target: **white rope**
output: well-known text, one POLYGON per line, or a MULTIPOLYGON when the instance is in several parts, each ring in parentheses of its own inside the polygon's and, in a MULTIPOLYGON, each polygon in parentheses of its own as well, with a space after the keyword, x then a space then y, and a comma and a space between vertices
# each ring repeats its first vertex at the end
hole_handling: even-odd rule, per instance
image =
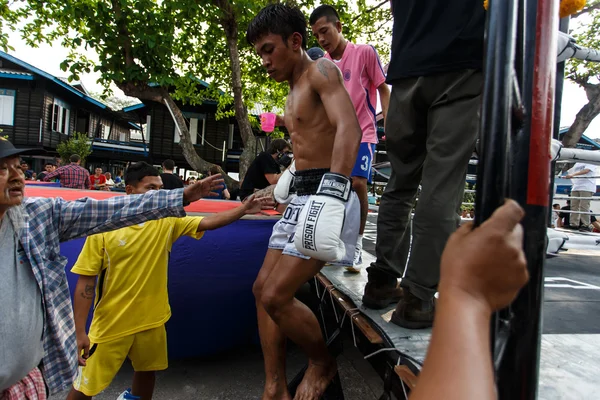
POLYGON ((600 151, 596 151, 573 148, 569 148, 563 147, 562 143, 556 139, 552 139, 551 146, 551 159, 554 161, 560 160, 565 161, 565 160, 573 162, 583 162, 591 164, 600 165, 600 151))
POLYGON ((333 309, 336 322, 337 323, 339 324, 340 321, 339 320, 336 308, 334 304, 334 301, 333 296, 331 291, 329 291, 330 299, 333 307, 332 307, 333 309))
POLYGON ((597 196, 593 197, 574 197, 566 195, 556 195, 555 194, 554 199, 564 199, 568 200, 570 199, 583 200, 596 201, 600 201, 600 197, 597 196))
POLYGON ((569 179, 600 179, 600 176, 575 176, 570 178, 566 178, 563 176, 557 176, 554 178, 569 179))
POLYGON ((592 215, 597 216, 595 215, 600 215, 600 213, 589 212, 581 211, 563 210, 554 210, 555 212, 562 213, 580 214, 585 215, 592 215))
POLYGON ((397 351, 399 350, 394 347, 394 348, 384 348, 377 350, 374 352, 364 357, 364 359, 367 359, 373 356, 383 352, 390 351, 397 351))

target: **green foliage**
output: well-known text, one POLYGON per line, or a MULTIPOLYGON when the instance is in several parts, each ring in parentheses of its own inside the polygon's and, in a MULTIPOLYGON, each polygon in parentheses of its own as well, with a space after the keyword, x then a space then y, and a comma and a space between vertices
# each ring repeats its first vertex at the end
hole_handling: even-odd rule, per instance
MULTIPOLYGON (((469 183, 465 182, 465 193, 464 192, 463 199, 463 203, 475 203, 475 193, 472 193, 466 192, 468 190, 474 190, 476 189, 476 185, 471 186, 470 188, 469 183)), ((466 211, 474 209, 474 205, 469 205, 461 204, 461 211, 466 211)))
MULTIPOLYGON (((283 108, 288 89, 286 84, 279 84, 269 79, 253 49, 245 41, 245 30, 252 19, 270 0, 216 0, 204 2, 190 2, 178 0, 124 0, 109 2, 102 0, 54 0, 46 1, 28 0, 17 7, 4 0, 0 0, 0 22, 14 30, 18 22, 27 16, 26 23, 19 28, 26 43, 34 47, 43 42, 50 42, 59 39, 62 46, 72 51, 60 66, 74 80, 78 80, 82 74, 94 71, 101 73, 99 81, 106 89, 105 95, 111 95, 110 84, 116 82, 149 83, 173 88, 173 97, 189 104, 197 104, 208 98, 218 100, 219 108, 218 117, 232 117, 233 93, 228 45, 222 21, 226 15, 225 5, 234 14, 237 24, 239 57, 244 102, 250 110, 257 102, 269 107, 283 108), (84 48, 98 53, 97 62, 81 52, 84 48), (208 90, 198 83, 198 78, 210 83, 208 90), (126 58, 124 48, 131 47, 131 59, 126 58)), ((349 40, 368 42, 376 46, 385 62, 389 51, 391 17, 387 1, 363 0, 353 1, 337 0, 328 2, 340 12, 344 25, 344 33, 349 40)), ((308 15, 319 4, 313 0, 294 2, 308 15)), ((7 48, 7 31, 3 30, 0 36, 0 47, 7 48)), ((317 45, 311 34, 311 46, 317 45)))
MULTIPOLYGON (((600 9, 593 9, 593 10, 583 14, 572 22, 571 25, 576 27, 571 33, 579 46, 594 49, 600 49, 600 9)), ((600 79, 600 63, 596 62, 591 62, 575 59, 568 59, 567 66, 566 76, 581 86, 588 84, 597 84, 600 79)), ((600 3, 600 0, 588 1, 587 7, 600 3)))
POLYGON ((78 154, 81 158, 81 165, 84 165, 86 158, 90 155, 92 151, 91 146, 92 148, 91 142, 88 136, 83 133, 78 133, 76 132, 68 138, 68 140, 59 143, 57 147, 57 151, 60 157, 64 162, 68 163, 70 156, 74 154, 78 154))

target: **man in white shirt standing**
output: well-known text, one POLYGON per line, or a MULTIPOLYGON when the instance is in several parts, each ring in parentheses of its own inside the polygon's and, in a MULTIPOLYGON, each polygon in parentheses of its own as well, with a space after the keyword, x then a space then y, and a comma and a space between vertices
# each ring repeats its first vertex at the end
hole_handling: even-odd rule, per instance
POLYGON ((576 212, 589 212, 590 208, 590 199, 579 199, 592 197, 596 190, 596 166, 591 164, 581 163, 577 163, 569 170, 569 174, 564 177, 567 179, 571 179, 572 183, 571 196, 571 210, 575 212, 570 216, 570 229, 579 229, 581 224, 581 230, 593 231, 590 222, 590 214, 581 214, 576 212))

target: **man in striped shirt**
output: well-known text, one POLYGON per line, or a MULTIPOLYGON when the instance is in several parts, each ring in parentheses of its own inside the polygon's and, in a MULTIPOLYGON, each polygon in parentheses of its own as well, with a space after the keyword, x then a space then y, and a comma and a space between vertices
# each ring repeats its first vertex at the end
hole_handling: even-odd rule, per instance
POLYGON ((74 153, 70 158, 70 164, 61 167, 45 176, 43 180, 47 182, 57 178, 60 179, 61 187, 77 189, 90 189, 90 175, 88 170, 80 166, 81 162, 80 156, 74 153))
POLYGON ((6 138, 0 137, 0 277, 0 399, 34 399, 43 400, 47 398, 46 387, 51 396, 71 386, 77 370, 78 360, 77 345, 70 294, 64 270, 68 260, 60 253, 60 243, 77 238, 118 229, 161 218, 186 216, 184 206, 201 198, 217 195, 212 191, 222 189, 221 175, 213 175, 185 188, 170 191, 154 190, 139 195, 119 196, 104 200, 85 198, 74 201, 66 201, 60 198, 24 198, 25 176, 20 168, 19 155, 31 149, 16 149, 6 138))

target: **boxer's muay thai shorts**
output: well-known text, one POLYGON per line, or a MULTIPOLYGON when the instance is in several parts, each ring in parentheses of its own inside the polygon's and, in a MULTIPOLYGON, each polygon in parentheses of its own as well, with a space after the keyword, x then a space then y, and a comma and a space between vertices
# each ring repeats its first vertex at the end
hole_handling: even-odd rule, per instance
MULTIPOLYGON (((272 249, 282 250, 284 255, 288 255, 305 259, 311 258, 304 255, 297 250, 294 243, 294 236, 297 226, 298 219, 301 211, 310 196, 316 193, 322 177, 329 170, 325 169, 308 169, 310 170, 296 171, 295 175, 294 186, 295 194, 286 208, 282 217, 274 226, 269 242, 269 248, 272 249)), ((347 203, 346 203, 344 224, 341 236, 346 248, 346 253, 343 259, 332 263, 333 265, 350 266, 354 264, 355 247, 358 239, 360 224, 360 203, 356 194, 353 190, 347 203)))

